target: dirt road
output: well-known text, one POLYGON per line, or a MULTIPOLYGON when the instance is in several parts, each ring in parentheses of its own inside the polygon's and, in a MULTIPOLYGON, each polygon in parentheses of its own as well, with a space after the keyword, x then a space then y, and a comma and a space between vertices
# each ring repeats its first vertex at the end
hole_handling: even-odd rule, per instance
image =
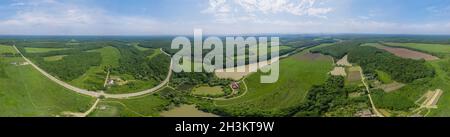
POLYGON ((366 84, 365 79, 366 79, 362 71, 362 68, 360 71, 361 76, 361 80, 363 83, 365 87, 368 94, 369 100, 371 104, 371 106, 375 114, 379 117, 384 117, 378 110, 375 106, 371 96, 371 91, 370 93, 369 86, 366 84))

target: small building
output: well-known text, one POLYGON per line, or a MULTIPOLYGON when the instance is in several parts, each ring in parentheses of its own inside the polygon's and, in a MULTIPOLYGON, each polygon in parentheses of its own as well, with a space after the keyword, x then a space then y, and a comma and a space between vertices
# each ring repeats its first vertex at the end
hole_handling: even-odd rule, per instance
POLYGON ((240 86, 238 82, 232 82, 230 86, 231 86, 231 88, 235 90, 240 88, 240 86))
POLYGON ((114 85, 115 81, 112 79, 110 79, 107 81, 107 85, 114 85))

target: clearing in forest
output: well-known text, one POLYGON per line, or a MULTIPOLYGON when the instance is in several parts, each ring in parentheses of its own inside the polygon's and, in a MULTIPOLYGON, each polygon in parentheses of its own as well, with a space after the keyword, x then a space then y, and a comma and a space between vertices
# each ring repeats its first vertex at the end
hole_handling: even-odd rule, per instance
POLYGON ((331 75, 336 76, 345 76, 343 77, 347 76, 346 72, 344 67, 335 67, 330 73, 331 75))
POLYGON ((196 95, 205 96, 211 95, 214 96, 219 96, 224 94, 223 89, 222 91, 222 87, 218 86, 211 87, 206 85, 207 86, 203 86, 197 87, 193 89, 192 94, 196 95))
POLYGON ((395 82, 393 82, 389 84, 384 84, 377 87, 381 89, 382 89, 386 92, 390 92, 395 91, 405 86, 406 85, 401 83, 395 82))
POLYGON ((359 67, 350 67, 348 70, 347 81, 352 82, 357 82, 361 81, 362 77, 361 79, 361 73, 360 75, 361 68, 359 67))
POLYGON ((348 61, 348 55, 346 55, 341 59, 339 60, 335 63, 339 66, 351 66, 353 65, 349 62, 348 61))

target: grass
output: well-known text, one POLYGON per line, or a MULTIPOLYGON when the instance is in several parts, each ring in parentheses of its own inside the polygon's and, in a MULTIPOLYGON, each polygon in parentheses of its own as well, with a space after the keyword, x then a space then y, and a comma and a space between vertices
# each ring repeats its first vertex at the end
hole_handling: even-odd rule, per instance
POLYGON ((326 57, 320 60, 313 60, 309 61, 296 59, 300 56, 306 55, 308 51, 304 51, 280 61, 280 74, 279 79, 276 83, 268 84, 260 84, 260 78, 262 73, 258 72, 251 75, 247 78, 248 92, 242 97, 226 100, 215 101, 215 104, 219 106, 224 106, 234 110, 239 109, 243 111, 250 108, 262 110, 278 110, 296 105, 304 101, 307 91, 314 85, 322 84, 328 77, 327 73, 332 69, 332 62, 331 58, 326 57))
POLYGON ((193 105, 181 105, 181 106, 168 110, 170 111, 165 111, 159 114, 162 116, 165 117, 216 117, 218 116, 210 113, 207 113, 199 110, 193 105))
POLYGON ((347 76, 345 80, 345 85, 352 85, 357 86, 362 84, 360 71, 361 69, 361 67, 359 66, 351 66, 353 67, 348 67, 346 70, 347 76))
POLYGON ((12 46, 0 45, 0 54, 3 53, 16 53, 16 52, 12 46))
POLYGON ((388 45, 402 47, 411 48, 423 51, 435 53, 444 53, 449 54, 450 52, 450 45, 438 44, 432 44, 414 43, 385 43, 388 45))
POLYGON ((54 56, 44 57, 44 61, 56 61, 64 59, 62 58, 68 55, 56 55, 58 56, 54 56))
MULTIPOLYGON (((110 87, 105 91, 108 93, 113 94, 117 94, 132 93, 137 92, 154 87, 159 84, 159 82, 153 79, 151 79, 147 81, 137 80, 133 78, 135 77, 129 77, 126 75, 120 74, 116 74, 121 76, 118 76, 122 78, 128 77, 128 79, 126 79, 127 83, 123 85, 115 85, 110 87)), ((114 76, 116 76, 115 74, 114 76)))
POLYGON ((149 48, 145 48, 140 46, 136 43, 132 44, 134 47, 141 51, 145 51, 151 49, 149 48))
POLYGON ((71 84, 78 87, 91 90, 98 90, 102 88, 105 80, 106 78, 107 72, 105 72, 105 69, 118 66, 119 63, 120 53, 116 48, 112 47, 109 46, 104 48, 88 51, 91 52, 98 52, 101 54, 102 58, 102 62, 100 66, 91 67, 86 73, 76 79, 73 80, 69 82, 71 84))
POLYGON ((419 50, 431 53, 440 54, 444 55, 445 58, 438 60, 430 61, 426 63, 435 70, 436 74, 434 78, 429 78, 416 81, 396 91, 387 93, 383 93, 380 95, 374 94, 373 97, 375 103, 378 107, 385 108, 389 108, 389 110, 401 110, 400 113, 410 112, 411 109, 419 107, 413 103, 416 101, 424 94, 429 90, 442 89, 444 93, 438 103, 438 109, 431 109, 431 113, 426 116, 449 116, 450 112, 450 94, 447 93, 450 91, 450 54, 449 45, 433 44, 406 43, 405 43, 386 43, 393 46, 405 47, 419 50))
POLYGON ((140 97, 129 99, 107 99, 103 100, 99 103, 97 107, 89 116, 94 117, 134 117, 155 116, 159 116, 159 114, 170 102, 167 100, 161 98, 156 94, 151 94, 153 95, 148 95, 140 97))
POLYGON ((378 80, 379 80, 384 84, 388 84, 394 82, 391 78, 390 75, 385 72, 377 70, 376 71, 376 72, 378 76, 378 80))
POLYGON ((78 94, 72 91, 70 91, 58 85, 44 76, 30 65, 20 66, 10 65, 11 62, 23 62, 24 60, 18 57, 12 58, 0 58, 0 63, 5 65, 0 65, 0 66, 6 73, 8 77, 0 77, 0 116, 15 116, 13 117, 22 116, 57 116, 67 111, 74 112, 83 112, 89 109, 90 105, 94 104, 94 99, 90 97, 78 94))
POLYGON ((446 60, 443 60, 431 62, 432 65, 436 70, 437 77, 433 80, 434 89, 438 88, 443 90, 444 92, 439 101, 437 105, 439 109, 432 109, 432 110, 429 116, 449 116, 450 114, 450 106, 447 104, 450 104, 450 93, 449 95, 450 89, 450 59, 447 58, 446 60))
POLYGON ((428 78, 415 81, 409 84, 404 87, 392 92, 386 93, 382 91, 378 92, 374 92, 373 98, 376 106, 382 108, 399 111, 406 111, 408 112, 413 109, 418 107, 414 102, 416 101, 424 94, 429 90, 442 89, 444 93, 439 102, 438 103, 438 109, 433 111, 432 115, 439 116, 448 116, 450 113, 450 107, 447 107, 450 100, 450 96, 444 91, 450 91, 450 81, 447 75, 448 72, 442 71, 438 64, 439 61, 433 61, 428 63, 435 68, 436 72, 436 76, 433 78, 428 78))
MULTIPOLYGON (((162 53, 161 50, 157 49, 154 49, 154 51, 151 55, 150 54, 147 58, 151 59, 162 53)), ((147 48, 147 50, 148 50, 148 49, 147 48)))
POLYGON ((26 47, 25 49, 27 53, 43 53, 53 51, 66 50, 70 48, 34 48, 26 47))
POLYGON ((206 86, 202 86, 194 88, 192 93, 195 95, 206 96, 210 95, 215 96, 219 96, 224 94, 224 93, 221 87, 219 86, 212 87, 206 86))

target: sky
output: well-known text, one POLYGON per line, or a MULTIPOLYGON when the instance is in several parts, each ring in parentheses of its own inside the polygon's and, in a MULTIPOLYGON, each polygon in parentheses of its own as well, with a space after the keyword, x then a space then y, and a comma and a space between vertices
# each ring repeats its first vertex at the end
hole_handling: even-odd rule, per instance
POLYGON ((444 0, 125 0, 0 0, 0 35, 188 35, 192 34, 194 29, 202 29, 204 34, 298 34, 347 33, 390 34, 450 34, 450 0, 444 0))

